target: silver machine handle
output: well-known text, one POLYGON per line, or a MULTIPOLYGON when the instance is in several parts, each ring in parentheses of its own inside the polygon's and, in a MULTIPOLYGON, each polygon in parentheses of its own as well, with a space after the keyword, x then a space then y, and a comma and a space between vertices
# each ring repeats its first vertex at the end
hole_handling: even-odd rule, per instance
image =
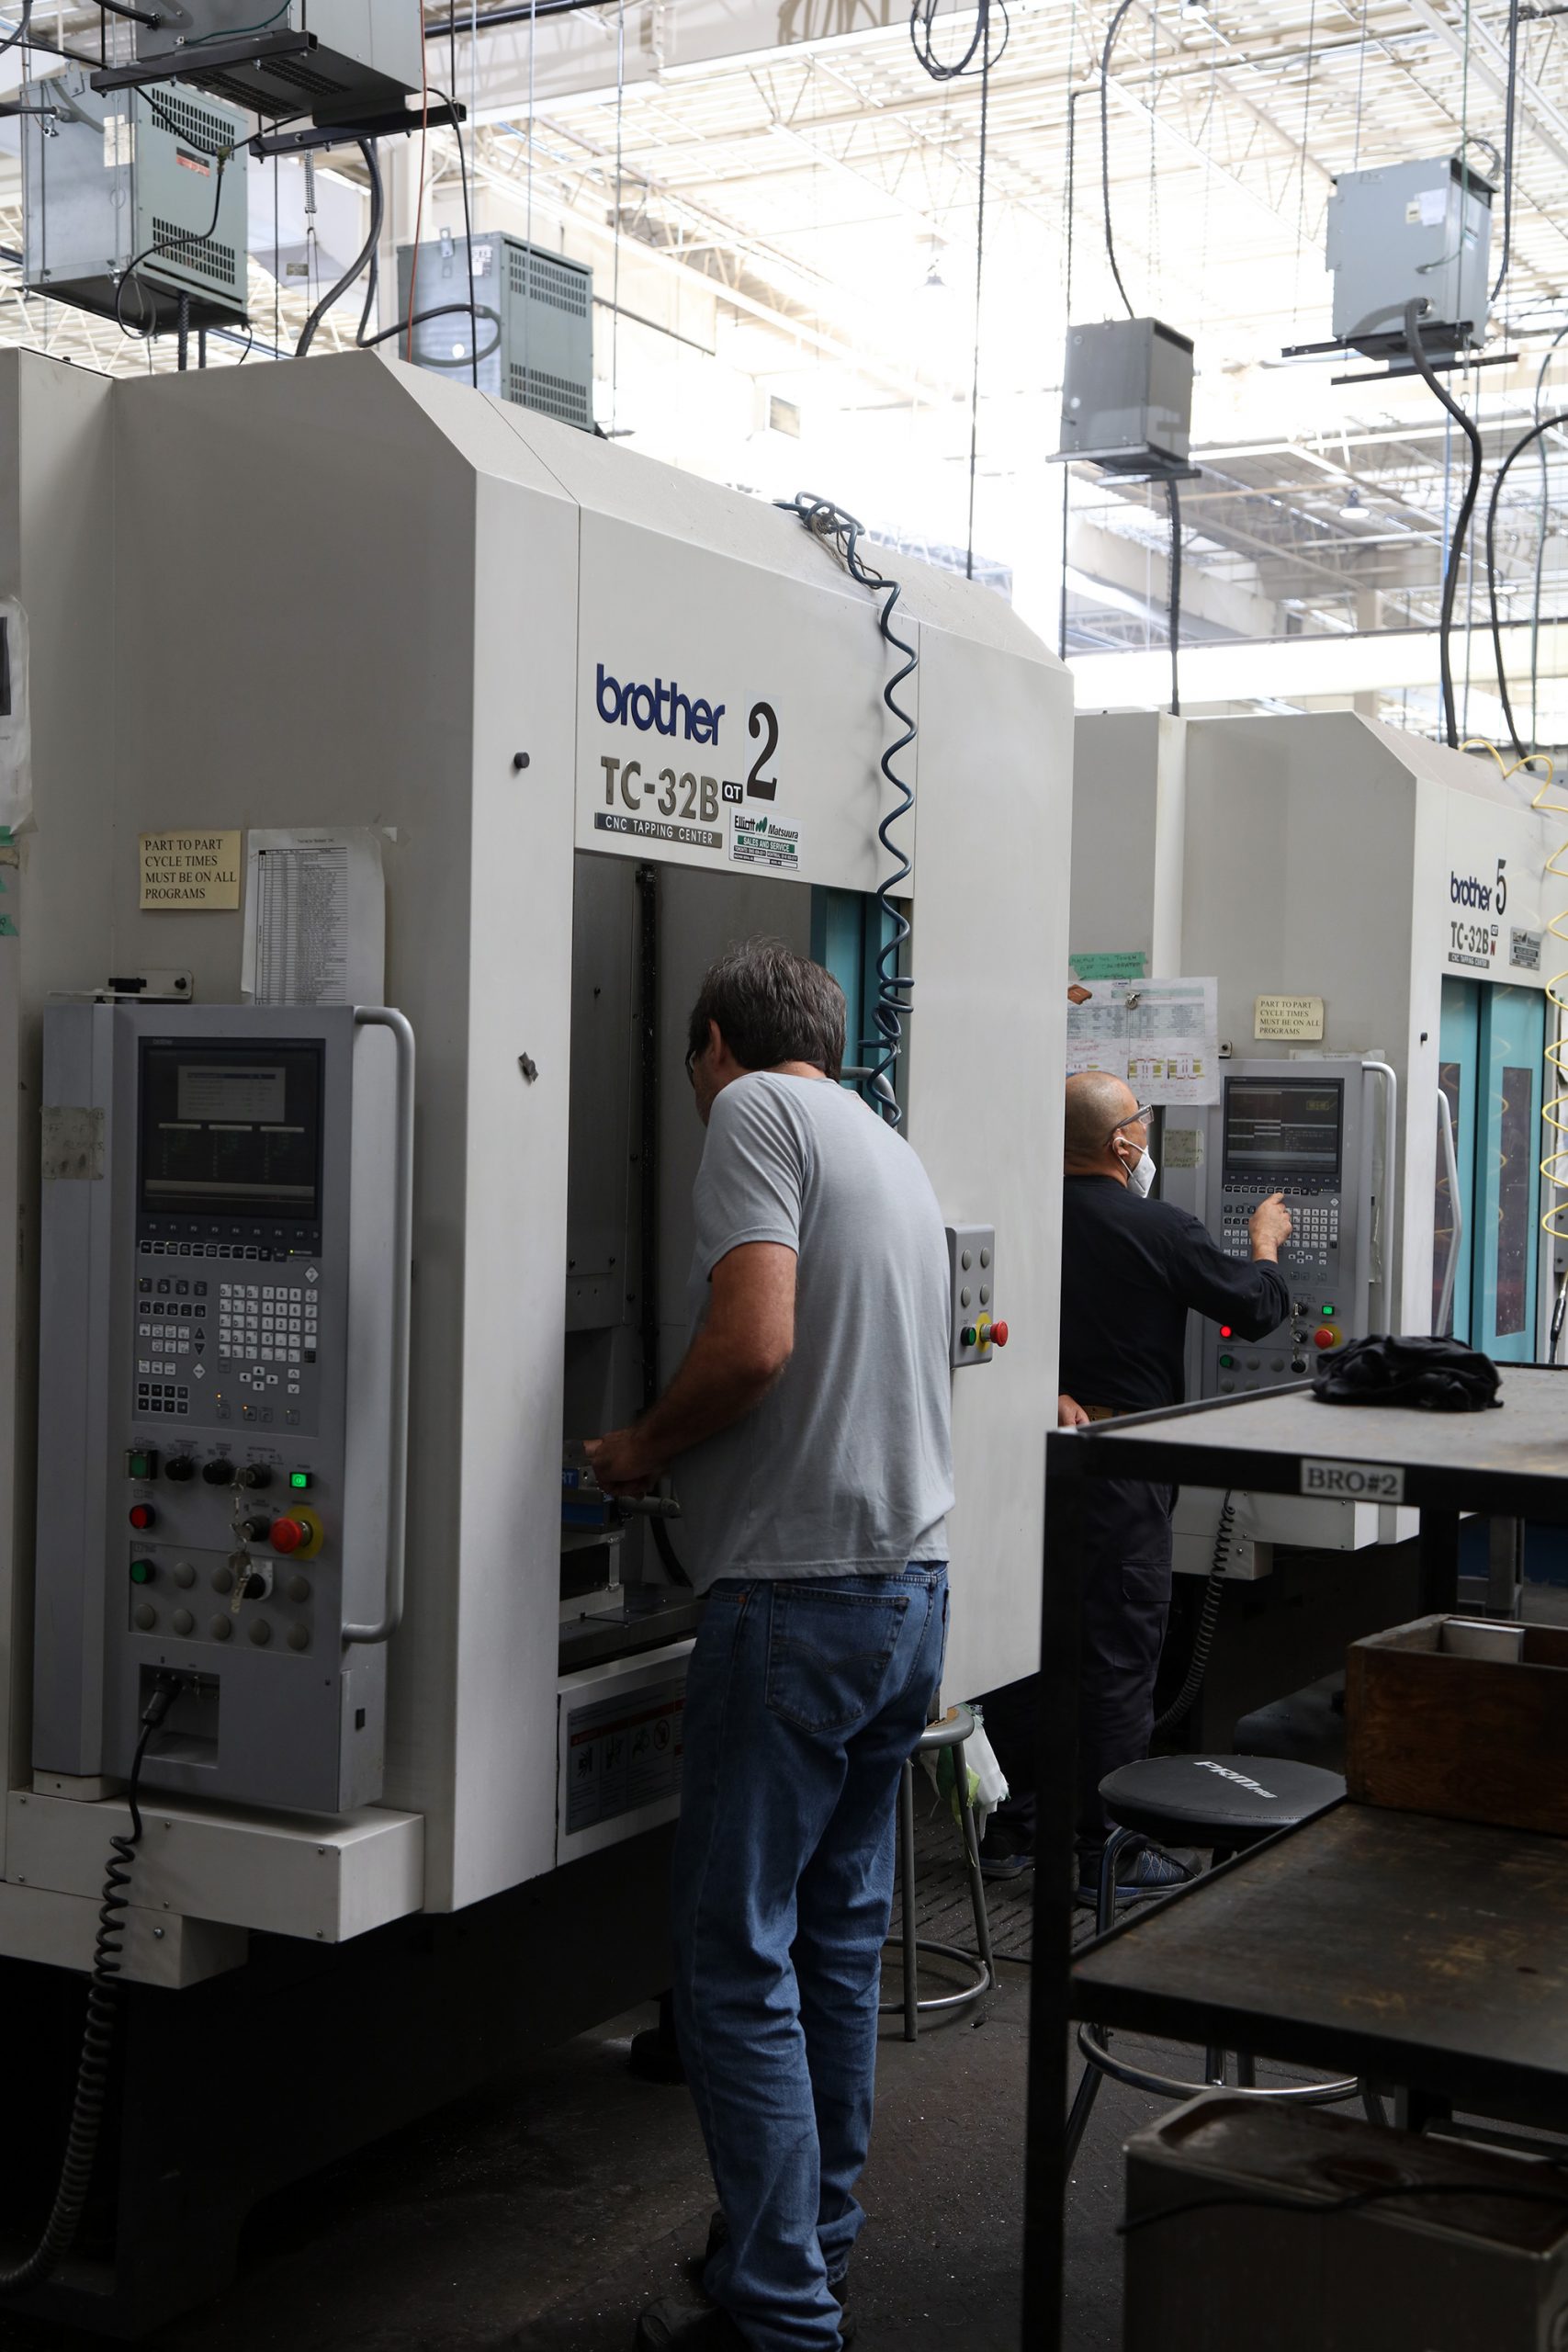
POLYGON ((404 1606, 407 1506, 406 1494, 413 1218, 415 1040, 411 1024, 401 1012, 382 1006, 355 1008, 355 1025, 386 1027, 394 1038, 397 1060, 393 1324, 389 1460, 389 1513, 385 1596, 381 1619, 369 1625, 344 1624, 341 1635, 343 1645, 387 1643, 400 1625, 404 1606))
POLYGON ((1456 1140, 1453 1129, 1453 1107, 1445 1091, 1438 1089, 1439 1128, 1450 1190, 1452 1227, 1450 1245, 1433 1336, 1442 1337, 1448 1334, 1455 1297, 1457 1271, 1464 1232, 1463 1206, 1459 1176, 1456 1140))
POLYGON ((1392 1208, 1396 1197, 1396 1164, 1398 1117, 1398 1077, 1393 1067, 1382 1060, 1368 1059, 1359 1064, 1363 1073, 1378 1078, 1383 1093, 1383 1182, 1377 1206, 1376 1279, 1382 1291, 1384 1329, 1393 1333, 1398 1326, 1392 1262, 1392 1208))

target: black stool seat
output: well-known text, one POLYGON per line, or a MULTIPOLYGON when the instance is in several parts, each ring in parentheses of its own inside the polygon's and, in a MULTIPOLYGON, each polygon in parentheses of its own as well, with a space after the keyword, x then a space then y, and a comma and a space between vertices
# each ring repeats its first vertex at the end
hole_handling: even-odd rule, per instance
POLYGON ((1345 1796, 1347 1783, 1338 1774, 1294 1760, 1240 1756, 1171 1756, 1136 1761, 1110 1773, 1100 1784, 1100 1793, 1113 1821, 1160 1840, 1235 1851, 1314 1817, 1345 1796))

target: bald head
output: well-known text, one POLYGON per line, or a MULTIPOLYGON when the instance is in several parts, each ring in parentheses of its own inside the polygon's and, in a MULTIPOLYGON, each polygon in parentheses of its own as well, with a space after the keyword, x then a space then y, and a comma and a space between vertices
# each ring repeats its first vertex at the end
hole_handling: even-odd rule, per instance
POLYGON ((1119 1158, 1111 1147, 1115 1131, 1136 1114, 1138 1101, 1125 1082, 1106 1072, 1086 1071, 1070 1076, 1066 1081, 1064 1153, 1066 1169, 1082 1172, 1122 1173, 1119 1158))

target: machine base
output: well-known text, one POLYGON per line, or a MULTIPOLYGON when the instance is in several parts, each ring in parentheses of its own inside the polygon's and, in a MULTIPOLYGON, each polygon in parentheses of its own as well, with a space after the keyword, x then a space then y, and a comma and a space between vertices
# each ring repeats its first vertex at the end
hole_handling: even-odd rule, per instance
MULTIPOLYGON (((459 1913, 403 1919, 336 1949, 257 1934, 246 1967, 177 1994, 133 1984, 123 1991, 111 2089, 94 2188, 76 2252, 56 2278, 5 2310, 123 2340, 140 2336, 222 2290, 235 2277, 242 2223, 260 2199, 469 2091, 525 2053, 564 2040, 659 1992, 669 1983, 668 1888, 672 1826, 590 1857, 459 1913)), ((0 2004, 28 2024, 6 2055, 6 2130, 0 2149, 1 2267, 37 2240, 53 2193, 83 2018, 82 1977, 21 1962, 0 1962, 0 2004)))

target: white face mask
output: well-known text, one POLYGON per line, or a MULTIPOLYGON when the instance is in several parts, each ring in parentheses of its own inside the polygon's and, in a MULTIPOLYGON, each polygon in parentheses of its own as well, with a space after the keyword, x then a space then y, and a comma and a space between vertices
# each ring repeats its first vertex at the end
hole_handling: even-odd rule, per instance
POLYGON ((1122 1163, 1131 1190, 1140 1197, 1147 1196, 1152 1187, 1156 1171, 1156 1163, 1145 1147, 1136 1161, 1129 1165, 1124 1159, 1122 1163))

